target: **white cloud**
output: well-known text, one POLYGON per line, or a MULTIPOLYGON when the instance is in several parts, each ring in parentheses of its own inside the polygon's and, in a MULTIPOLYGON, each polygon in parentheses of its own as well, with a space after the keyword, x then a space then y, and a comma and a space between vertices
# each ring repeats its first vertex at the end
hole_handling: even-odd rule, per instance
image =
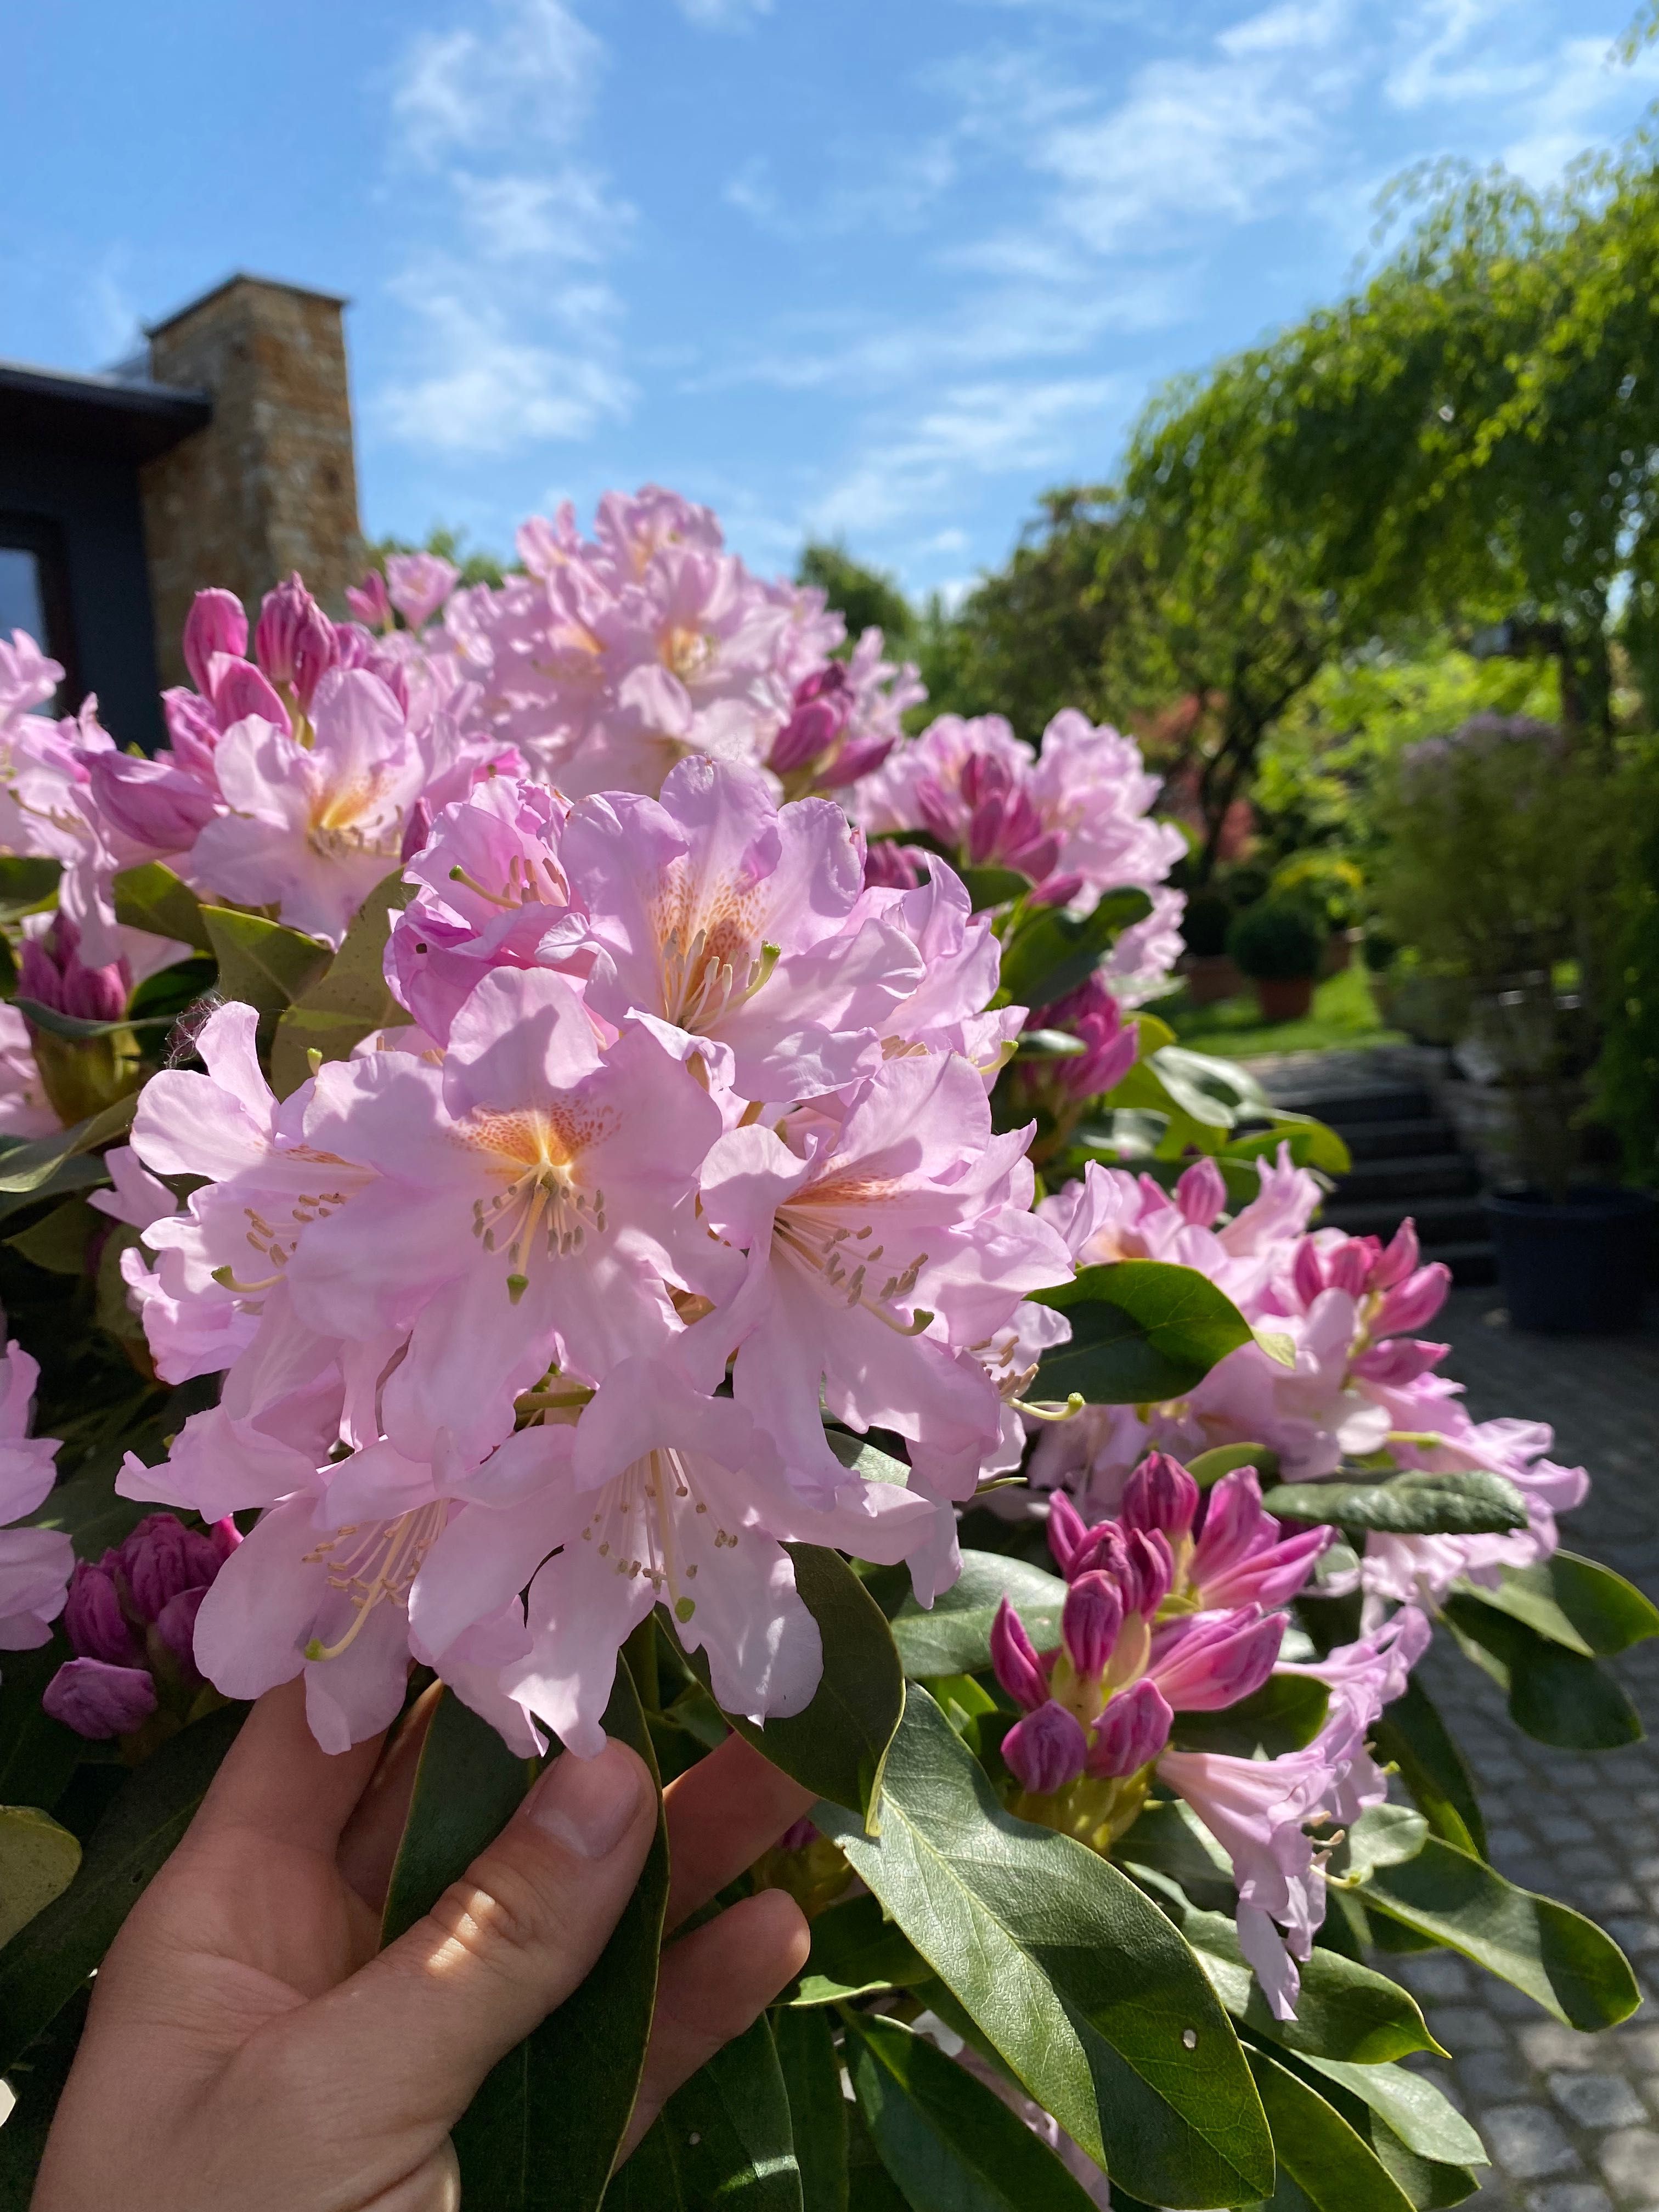
POLYGON ((506 139, 559 143, 574 136, 585 120, 604 51, 600 42, 562 0, 494 0, 486 25, 416 33, 394 70, 391 107, 406 153, 418 161, 434 164, 447 155, 493 148, 506 139))
POLYGON ((570 163, 549 176, 507 174, 485 178, 459 171, 453 179, 465 225, 483 252, 495 261, 540 258, 594 263, 609 259, 620 237, 634 225, 635 211, 627 203, 609 198, 600 173, 570 163))
POLYGON ((696 27, 721 31, 737 30, 750 27, 758 18, 771 14, 774 0, 675 0, 682 14, 696 27))

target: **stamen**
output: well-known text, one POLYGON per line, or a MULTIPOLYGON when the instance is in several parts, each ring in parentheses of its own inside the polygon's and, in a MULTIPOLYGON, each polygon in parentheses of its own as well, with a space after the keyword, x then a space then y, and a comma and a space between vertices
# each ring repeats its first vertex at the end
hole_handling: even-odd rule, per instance
POLYGON ((403 1604, 428 1551, 447 1522, 448 1501, 440 1500, 389 1521, 343 1526, 305 1555, 305 1563, 326 1565, 328 1588, 345 1593, 356 1615, 343 1638, 328 1646, 314 1637, 305 1646, 307 1661, 318 1662, 338 1657, 356 1641, 375 1607, 386 1601, 403 1604))

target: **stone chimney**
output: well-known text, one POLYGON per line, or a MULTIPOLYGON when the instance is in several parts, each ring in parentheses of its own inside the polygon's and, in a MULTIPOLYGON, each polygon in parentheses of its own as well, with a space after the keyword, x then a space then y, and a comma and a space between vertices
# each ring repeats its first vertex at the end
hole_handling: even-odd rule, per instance
POLYGON ((362 560, 341 297, 239 274, 149 331, 150 373, 156 382, 207 390, 213 398, 212 422, 141 469, 139 477, 161 681, 169 685, 186 679, 179 641, 194 592, 210 585, 227 586, 241 598, 253 620, 264 594, 295 568, 331 612, 343 615, 343 589, 356 579, 362 560))

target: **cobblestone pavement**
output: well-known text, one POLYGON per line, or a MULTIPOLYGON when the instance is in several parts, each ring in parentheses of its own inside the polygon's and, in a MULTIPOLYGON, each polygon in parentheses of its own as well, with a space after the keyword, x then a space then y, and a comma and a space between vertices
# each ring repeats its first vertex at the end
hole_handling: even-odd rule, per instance
MULTIPOLYGON (((1629 1954, 1645 1993, 1643 2008, 1620 2028, 1585 2037, 1559 2026, 1520 1993, 1446 1952, 1388 1962, 1417 1993, 1436 2037, 1457 2059, 1429 2070, 1479 2128, 1494 2163, 1469 2212, 1606 2212, 1659 2204, 1659 1741, 1651 1739, 1613 1753, 1577 1754, 1535 1744, 1508 1722, 1501 1694, 1483 1674, 1437 1642, 1423 1676, 1473 1765, 1486 1819, 1492 1863, 1510 1879, 1571 1904, 1602 1923, 1629 1954)), ((1659 1316, 1637 1334, 1614 1339, 1550 1339, 1510 1332, 1493 1288, 1456 1291, 1434 1327, 1454 1346, 1446 1368, 1465 1384, 1475 1419, 1503 1414, 1546 1419, 1556 1427, 1555 1459, 1589 1468, 1594 1486, 1585 1505, 1564 1522, 1564 1544, 1615 1567, 1659 1601, 1659 1316)), ((1612 1662, 1650 1727, 1659 1735, 1659 1638, 1612 1662)))

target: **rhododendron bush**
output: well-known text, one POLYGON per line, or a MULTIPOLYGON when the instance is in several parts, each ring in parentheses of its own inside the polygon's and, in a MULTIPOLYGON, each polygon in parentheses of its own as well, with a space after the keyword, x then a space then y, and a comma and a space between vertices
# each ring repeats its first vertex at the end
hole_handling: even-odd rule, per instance
MULTIPOLYGON (((300 1677, 316 1739, 331 1753, 397 1726, 427 1731, 386 1925, 404 1926, 497 1826, 544 1761, 625 1736, 670 1778, 738 1729, 817 1800, 750 1878, 793 1890, 813 1919, 809 1966, 763 2025, 678 2094, 610 2190, 612 2203, 1033 2204, 1290 2205, 1441 2208, 1474 2188, 1479 2139, 1406 2057, 1436 2048, 1388 1954, 1445 1944, 1584 2029, 1634 2008, 1631 1971, 1599 1929, 1493 1872, 1469 1775, 1413 1668, 1437 1634, 1502 1681, 1516 1724, 1549 1743, 1611 1747, 1639 1726, 1601 1660, 1659 1626, 1638 1592, 1556 1540, 1586 1481, 1525 1418, 1474 1422, 1425 1336, 1448 1286, 1406 1227, 1386 1246, 1318 1225, 1340 1143, 1228 1067, 1182 1049, 1152 1010, 1179 948, 1176 832, 1132 741, 1065 714, 1029 749, 996 717, 915 725, 921 686, 805 591, 752 578, 705 512, 652 490, 526 526, 507 582, 465 591, 434 556, 392 558, 333 622, 293 578, 251 613, 219 590, 197 599, 158 757, 41 710, 60 674, 21 634, 0 650, 3 1363, 0 1376, 0 1768, 1 2041, 36 2141, 101 1950, 198 1799, 248 1700, 300 1677)), ((457 2135, 469 2203, 589 2206, 626 2124, 650 2019, 662 1846, 584 2002, 605 2033, 553 2042, 557 2109, 509 2061, 457 2135)))

